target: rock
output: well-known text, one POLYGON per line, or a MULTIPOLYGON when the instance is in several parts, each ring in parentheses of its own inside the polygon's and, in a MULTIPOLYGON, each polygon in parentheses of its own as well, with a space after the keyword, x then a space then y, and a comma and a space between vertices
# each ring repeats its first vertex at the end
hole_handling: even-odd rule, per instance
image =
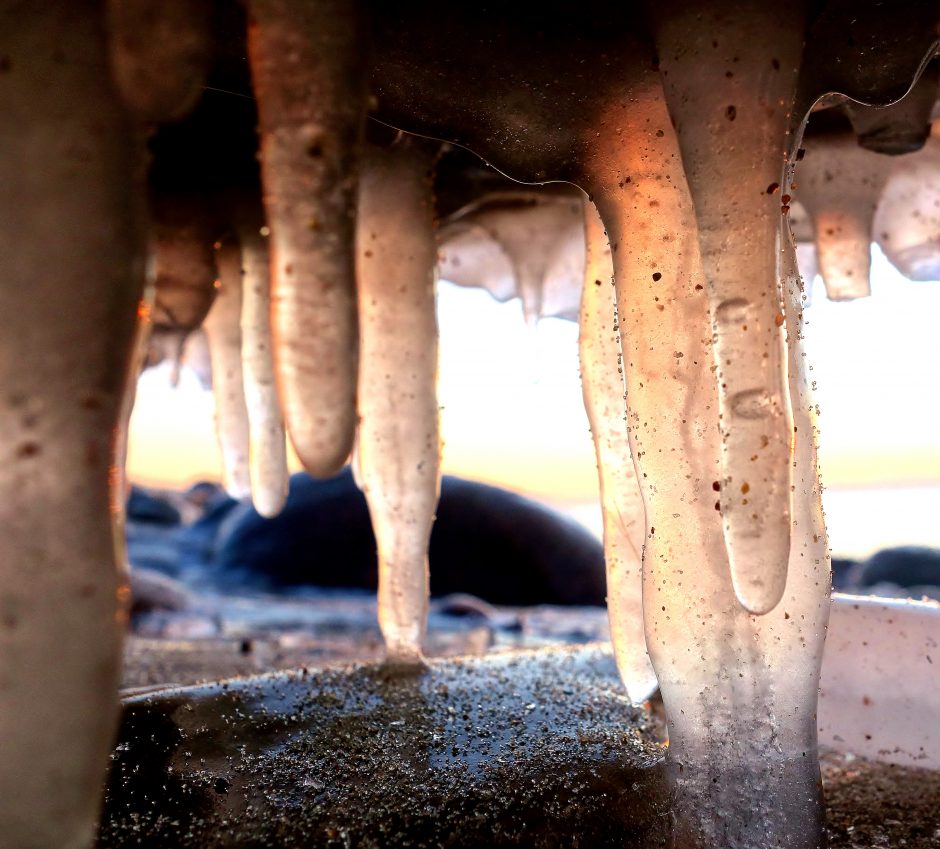
POLYGON ((132 617, 159 610, 172 611, 183 611, 192 605, 193 600, 188 590, 179 582, 158 571, 146 568, 138 567, 131 570, 130 581, 132 600, 131 613, 132 617))
MULTIPOLYGON (((491 486, 445 476, 430 545, 431 594, 469 593, 491 603, 513 605, 550 604, 604 605, 606 595, 602 544, 579 524, 526 498, 491 486)), ((267 521, 249 509, 220 538, 214 563, 215 579, 224 586, 242 586, 267 590, 306 586, 376 589, 377 578, 376 549, 365 499, 347 469, 332 479, 315 480, 304 474, 293 475, 286 507, 280 515, 267 521)))
POLYGON ((126 505, 127 517, 127 522, 152 524, 164 526, 177 526, 181 520, 180 511, 165 499, 138 486, 132 486, 126 505))
POLYGON ((927 587, 940 587, 940 551, 928 547, 905 546, 880 550, 861 565, 857 584, 864 588, 869 588, 881 583, 892 583, 904 588, 927 587))

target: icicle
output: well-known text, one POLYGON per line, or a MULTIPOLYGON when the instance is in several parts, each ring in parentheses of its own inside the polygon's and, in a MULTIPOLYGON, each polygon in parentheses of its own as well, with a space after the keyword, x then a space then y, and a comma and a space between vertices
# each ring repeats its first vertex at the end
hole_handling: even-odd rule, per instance
POLYGON ((350 453, 355 426, 357 327, 354 263, 354 229, 358 153, 366 101, 366 67, 357 4, 348 0, 249 0, 249 56, 259 109, 264 200, 271 233, 272 267, 272 314, 277 345, 275 356, 284 414, 291 440, 304 467, 315 476, 330 476, 344 464, 350 453))
POLYGON ((215 402, 215 426, 222 462, 222 482, 227 492, 234 498, 241 499, 248 497, 251 490, 249 471, 249 428, 242 369, 242 333, 241 329, 242 287, 241 251, 236 242, 226 241, 217 246, 216 261, 219 274, 217 296, 204 324, 208 340, 212 371, 212 385, 215 402))
POLYGON ((256 227, 244 227, 240 233, 242 273, 241 348, 245 403, 247 408, 249 429, 249 466, 252 501, 259 514, 269 518, 280 512, 286 500, 289 476, 286 452, 286 441, 275 381, 271 319, 270 271, 267 242, 256 227))
POLYGON ((111 82, 100 5, 80 0, 49 0, 43 3, 5 4, 0 19, 0 55, 4 60, 0 97, 0 255, 4 272, 0 281, 0 452, 0 529, 0 747, 0 841, 4 846, 43 849, 79 849, 92 845, 118 713, 117 695, 128 595, 118 522, 120 518, 122 415, 131 372, 134 330, 143 287, 144 249, 138 226, 142 212, 132 198, 135 172, 132 133, 111 82))
POLYGON ((804 24, 800 4, 782 6, 754 0, 712 4, 706 9, 668 0, 656 5, 656 39, 666 96, 676 128, 696 213, 704 267, 713 311, 722 434, 720 501, 735 593, 743 606, 755 614, 767 613, 779 603, 785 585, 789 543, 790 485, 790 424, 776 264, 779 218, 788 201, 784 174, 792 109, 801 57, 804 24))
POLYGON ((478 203, 458 211, 440 231, 442 259, 440 269, 443 278, 461 285, 484 288, 497 300, 506 301, 514 297, 521 298, 526 323, 533 326, 541 317, 552 316, 576 319, 579 311, 579 295, 584 264, 584 247, 582 235, 582 202, 580 196, 528 189, 494 192, 478 203))
POLYGON ((213 246, 217 235, 217 225, 207 211, 207 204, 202 196, 161 195, 152 200, 151 243, 156 294, 153 322, 184 331, 195 329, 201 325, 209 311, 215 293, 214 282, 217 276, 213 246))
POLYGON ((798 196, 813 221, 818 268, 830 300, 847 300, 870 295, 870 257, 873 216, 892 162, 888 157, 860 148, 852 134, 825 136, 805 143, 806 155, 799 165, 798 196))
POLYGON ((162 0, 158 4, 148 0, 108 0, 107 7, 113 75, 124 101, 141 120, 151 122, 175 120, 187 112, 201 96, 210 53, 210 4, 205 0, 162 0))
POLYGON ((894 166, 875 215, 874 233, 878 243, 891 263, 907 278, 919 281, 940 280, 940 122, 938 122, 931 137, 922 151, 893 160, 894 166))
MULTIPOLYGON (((657 77, 648 72, 597 118, 596 137, 590 141, 584 179, 606 224, 612 247, 627 392, 630 443, 645 504, 647 531, 643 560, 643 595, 646 641, 667 711, 670 739, 668 762, 673 791, 674 845, 698 849, 819 848, 823 840, 814 718, 818 669, 828 607, 824 536, 798 513, 782 603, 766 615, 753 616, 738 603, 730 572, 718 492, 722 455, 711 311, 697 233, 696 213, 683 173, 677 137, 657 77)), ((759 358, 764 342, 754 334, 742 355, 759 358)))
POLYGON ((609 245, 599 215, 591 202, 584 201, 586 257, 580 323, 579 346, 583 394, 596 452, 602 502, 610 627, 618 668, 632 702, 638 703, 648 699, 656 689, 656 678, 647 653, 644 629, 641 558, 646 529, 643 501, 630 453, 621 352, 609 245))
POLYGON ((401 140, 392 150, 370 150, 362 174, 357 242, 361 333, 358 457, 359 475, 367 498, 378 547, 379 565, 378 616, 390 661, 408 661, 420 658, 421 644, 426 629, 429 589, 427 550, 440 487, 440 444, 437 393, 437 329, 435 309, 435 269, 437 254, 434 233, 430 159, 415 142, 401 140))

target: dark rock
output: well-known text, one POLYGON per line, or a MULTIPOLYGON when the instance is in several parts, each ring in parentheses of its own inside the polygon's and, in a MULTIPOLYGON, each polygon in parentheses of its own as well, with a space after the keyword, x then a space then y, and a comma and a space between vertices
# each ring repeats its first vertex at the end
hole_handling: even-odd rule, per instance
MULTIPOLYGON (((494 604, 522 605, 543 604, 573 604, 604 605, 606 593, 602 545, 592 534, 570 519, 521 496, 491 486, 445 476, 429 551, 432 596, 466 592, 494 604)), ((302 474, 292 476, 286 508, 280 515, 267 521, 249 509, 220 537, 215 562, 215 580, 224 585, 268 589, 308 586, 375 589, 377 584, 376 548, 366 501, 348 469, 331 479, 319 481, 302 474)))
POLYGON ((881 583, 892 583, 904 588, 909 588, 929 586, 940 587, 940 550, 925 547, 905 546, 880 550, 861 565, 858 580, 859 585, 865 589, 881 583))
POLYGON ((831 561, 832 579, 832 586, 834 591, 843 592, 852 592, 857 586, 859 563, 855 559, 833 557, 831 561))
POLYGON ((192 597, 183 585, 160 572, 145 568, 134 568, 130 575, 130 583, 132 600, 131 617, 159 610, 174 611, 183 611, 192 605, 192 597))
POLYGON ((126 505, 127 517, 128 522, 142 523, 166 526, 174 526, 179 524, 181 519, 179 510, 166 500, 137 486, 132 486, 126 505))

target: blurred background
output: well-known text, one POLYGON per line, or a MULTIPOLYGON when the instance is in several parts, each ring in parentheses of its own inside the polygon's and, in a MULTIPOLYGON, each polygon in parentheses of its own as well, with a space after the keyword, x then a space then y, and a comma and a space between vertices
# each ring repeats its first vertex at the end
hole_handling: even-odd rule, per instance
MULTIPOLYGON (((877 247, 873 247, 872 297, 844 303, 829 302, 818 284, 806 314, 806 345, 820 412, 820 465, 825 488, 823 500, 834 555, 860 558, 892 545, 940 545, 940 285, 908 281, 891 267, 877 247)), ((601 524, 593 447, 580 393, 576 323, 549 318, 527 325, 519 299, 500 304, 484 290, 462 288, 442 281, 439 287, 440 367, 444 471, 518 491, 569 513, 600 536, 601 524)), ((182 370, 177 387, 171 385, 171 366, 167 362, 142 374, 130 433, 129 476, 133 482, 150 487, 180 489, 198 480, 218 480, 221 468, 213 431, 213 398, 188 368, 182 370)))

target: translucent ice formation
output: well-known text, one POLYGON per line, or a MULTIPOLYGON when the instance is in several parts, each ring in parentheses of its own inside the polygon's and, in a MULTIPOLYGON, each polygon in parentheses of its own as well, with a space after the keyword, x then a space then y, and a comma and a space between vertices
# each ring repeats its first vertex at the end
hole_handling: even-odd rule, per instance
POLYGON ((819 738, 825 746, 877 760, 932 769, 940 769, 940 729, 936 720, 940 714, 940 607, 937 603, 837 596, 834 601, 822 672, 819 708, 819 738))
POLYGON ((574 319, 578 316, 580 288, 584 265, 584 248, 582 232, 582 199, 576 195, 557 191, 520 189, 491 193, 481 201, 457 211, 440 230, 441 257, 440 272, 443 278, 462 285, 484 288, 497 300, 504 301, 514 297, 520 297, 527 322, 532 322, 542 317, 553 316, 574 319))
POLYGON ((358 150, 366 102, 365 79, 367 71, 356 4, 344 0, 250 0, 249 10, 249 55, 259 110, 264 201, 271 230, 272 272, 272 305, 279 389, 290 438, 304 467, 314 476, 327 476, 338 470, 350 454, 355 425, 357 326, 354 263, 354 231, 358 150))
POLYGON ((251 490, 249 470, 249 427, 243 379, 241 315, 242 307, 242 263, 240 246, 232 240, 220 243, 216 256, 218 272, 218 287, 216 297, 204 324, 208 340, 211 361, 216 433, 222 461, 222 481, 227 493, 238 499, 247 497, 251 490))
POLYGON ((859 146, 853 133, 824 136, 805 143, 806 154, 799 166, 799 178, 794 193, 810 215, 814 232, 818 268, 830 300, 847 300, 870 295, 870 247, 872 239, 872 224, 877 204, 893 161, 885 155, 873 153, 859 146))
MULTIPOLYGON (((813 442, 800 442, 795 515, 786 521, 789 566, 780 604, 762 616, 752 615, 739 604, 730 573, 718 492, 721 480, 723 429, 719 428, 719 382, 715 375, 712 317, 699 245, 702 235, 685 181, 679 146, 657 77, 648 73, 629 93, 607 113, 586 166, 594 195, 611 240, 626 379, 630 440, 646 508, 647 534, 643 564, 643 601, 647 644, 669 717, 669 759, 675 794, 676 846, 777 847, 816 849, 822 842, 822 813, 816 757, 815 699, 828 605, 828 563, 814 466, 808 466, 813 442)), ((743 338, 741 356, 758 359, 768 342, 754 333, 743 338)), ((798 440, 811 440, 801 409, 798 440)), ((781 214, 777 210, 771 247, 776 246, 781 214)))
POLYGON ((881 198, 875 217, 874 232, 877 241, 887 257, 903 275, 913 280, 940 280, 940 125, 935 124, 934 132, 922 151, 897 158, 881 198))
POLYGON ((240 232, 242 273, 241 308, 242 366, 245 399, 249 426, 249 466, 252 500, 256 510, 263 516, 270 517, 278 514, 286 500, 289 474, 287 464, 285 433, 276 391, 271 323, 270 272, 267 241, 258 227, 246 226, 240 232))
POLYGON ((110 494, 121 482, 119 432, 137 314, 143 286, 143 245, 138 226, 140 210, 132 200, 134 165, 133 136, 110 79, 100 4, 73 0, 52 0, 34 5, 4 4, 0 13, 0 55, 2 59, 0 146, 0 266, 0 349, 0 444, 4 453, 0 485, 0 728, 0 844, 12 847, 83 849, 92 843, 106 766, 117 719, 117 690, 128 593, 119 533, 111 526, 123 509, 110 494))
POLYGON ((647 654, 643 623, 642 555, 646 529, 643 501, 630 453, 621 350, 609 242, 594 204, 584 201, 586 257, 580 319, 579 345, 584 402, 595 446, 602 502, 610 627, 617 665, 631 700, 635 703, 645 701, 656 689, 656 677, 647 654))
POLYGON ((780 602, 785 587, 790 531, 790 428, 775 245, 782 208, 787 204, 785 168, 790 145, 789 130, 804 36, 801 6, 758 2, 710 4, 707 9, 672 0, 654 5, 655 37, 669 110, 677 130, 682 157, 696 213, 707 288, 712 302, 722 435, 719 498, 735 592, 742 605, 753 613, 767 613, 780 602))
POLYGON ((113 75, 125 103, 144 121, 160 121, 178 118, 190 109, 202 93, 210 50, 210 4, 204 0, 163 0, 159 4, 147 0, 108 0, 106 5, 113 75))
POLYGON ((153 319, 155 324, 175 328, 185 332, 196 328, 202 323, 212 303, 216 273, 214 250, 216 227, 206 208, 205 199, 195 195, 162 194, 151 201, 150 246, 156 294, 153 319))
POLYGON ((361 180, 357 248, 361 334, 359 385, 358 479, 366 495, 378 548, 379 567, 378 616, 390 661, 419 660, 428 612, 429 583, 427 550, 440 488, 440 444, 437 393, 437 327, 435 309, 435 270, 437 258, 433 219, 432 160, 418 143, 402 140, 390 150, 371 149, 366 157, 361 180))

